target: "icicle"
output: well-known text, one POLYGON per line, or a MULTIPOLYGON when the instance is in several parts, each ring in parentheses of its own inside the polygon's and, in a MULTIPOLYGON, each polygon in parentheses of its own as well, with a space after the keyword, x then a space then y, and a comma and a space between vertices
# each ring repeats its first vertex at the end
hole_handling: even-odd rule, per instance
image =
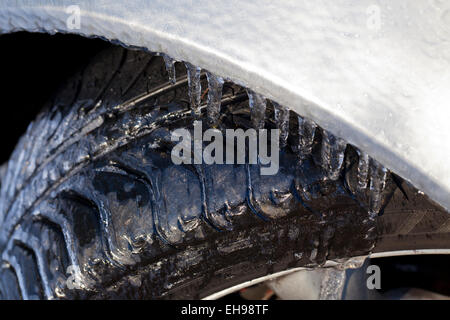
POLYGON ((165 54, 162 55, 165 63, 166 70, 169 76, 169 80, 172 85, 174 85, 176 82, 176 78, 175 63, 176 61, 167 55, 165 54))
POLYGON ((282 106, 275 102, 272 102, 272 103, 274 107, 274 115, 276 126, 280 131, 280 145, 281 147, 285 147, 287 143, 287 140, 289 132, 289 111, 286 107, 282 106))
POLYGON ((344 158, 344 154, 346 147, 346 142, 342 139, 336 137, 330 133, 323 129, 323 134, 321 154, 321 159, 322 167, 327 171, 328 177, 332 180, 338 179, 343 163, 344 158))
POLYGON ((313 122, 307 119, 298 116, 298 127, 299 141, 298 152, 300 160, 304 160, 307 156, 311 154, 317 125, 313 122))
POLYGON ((385 187, 387 175, 387 169, 375 160, 371 158, 370 165, 370 211, 375 214, 378 214, 381 208, 382 204, 382 193, 385 187))
POLYGON ((200 78, 201 68, 195 66, 185 61, 185 65, 187 70, 188 79, 189 91, 190 102, 191 108, 195 114, 200 114, 201 92, 201 85, 200 78))
POLYGON ((249 89, 247 89, 247 93, 249 98, 249 104, 251 115, 251 120, 253 125, 255 129, 260 129, 264 128, 265 123, 265 119, 266 101, 265 97, 261 95, 256 93, 249 89))
POLYGON ((360 192, 364 191, 367 187, 368 176, 369 170, 369 158, 368 154, 362 151, 358 150, 356 150, 359 156, 359 158, 357 170, 357 190, 360 192))
POLYGON ((219 118, 220 112, 221 103, 222 95, 222 90, 224 82, 223 78, 219 77, 208 72, 207 75, 208 86, 207 107, 207 114, 208 124, 211 126, 215 126, 219 118))

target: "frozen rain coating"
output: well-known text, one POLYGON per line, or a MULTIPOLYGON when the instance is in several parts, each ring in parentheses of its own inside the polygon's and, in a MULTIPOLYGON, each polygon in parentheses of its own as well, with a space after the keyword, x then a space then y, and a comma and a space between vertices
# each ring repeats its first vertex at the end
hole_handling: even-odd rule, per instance
POLYGON ((299 159, 303 159, 311 154, 317 125, 313 122, 305 118, 298 116, 298 125, 299 143, 298 147, 299 155, 299 159))
POLYGON ((280 146, 282 147, 286 146, 289 132, 289 111, 287 107, 282 106, 275 102, 271 102, 274 108, 274 114, 275 122, 277 127, 280 131, 280 146))
POLYGON ((187 62, 185 62, 188 77, 189 93, 190 102, 191 108, 195 114, 200 114, 201 92, 201 84, 200 80, 201 68, 195 66, 187 62))
POLYGON ((221 103, 222 95, 222 90, 224 82, 223 78, 215 75, 208 72, 207 75, 208 86, 207 107, 207 118, 209 126, 215 126, 219 118, 220 112, 221 103))
POLYGON ((266 107, 266 101, 265 97, 261 95, 256 93, 249 89, 247 89, 247 93, 249 98, 249 104, 251 116, 251 120, 253 125, 255 129, 260 129, 264 128, 265 115, 266 107))
POLYGON ((176 78, 175 63, 176 61, 167 55, 163 53, 162 57, 163 57, 167 73, 168 73, 170 83, 173 84, 177 83, 176 82, 176 78))

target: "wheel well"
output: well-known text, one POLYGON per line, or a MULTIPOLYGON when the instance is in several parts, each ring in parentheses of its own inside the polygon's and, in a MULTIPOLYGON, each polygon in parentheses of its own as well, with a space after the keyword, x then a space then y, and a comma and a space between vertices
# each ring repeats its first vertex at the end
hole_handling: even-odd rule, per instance
POLYGON ((29 124, 37 115, 43 106, 52 96, 64 80, 89 61, 91 56, 113 44, 103 40, 68 34, 57 34, 53 35, 47 34, 23 32, 0 35, 0 45, 3 57, 0 61, 2 97, 2 106, 5 111, 4 116, 0 117, 0 134, 2 138, 2 148, 0 152, 0 163, 7 161, 18 140, 25 132, 29 124))

